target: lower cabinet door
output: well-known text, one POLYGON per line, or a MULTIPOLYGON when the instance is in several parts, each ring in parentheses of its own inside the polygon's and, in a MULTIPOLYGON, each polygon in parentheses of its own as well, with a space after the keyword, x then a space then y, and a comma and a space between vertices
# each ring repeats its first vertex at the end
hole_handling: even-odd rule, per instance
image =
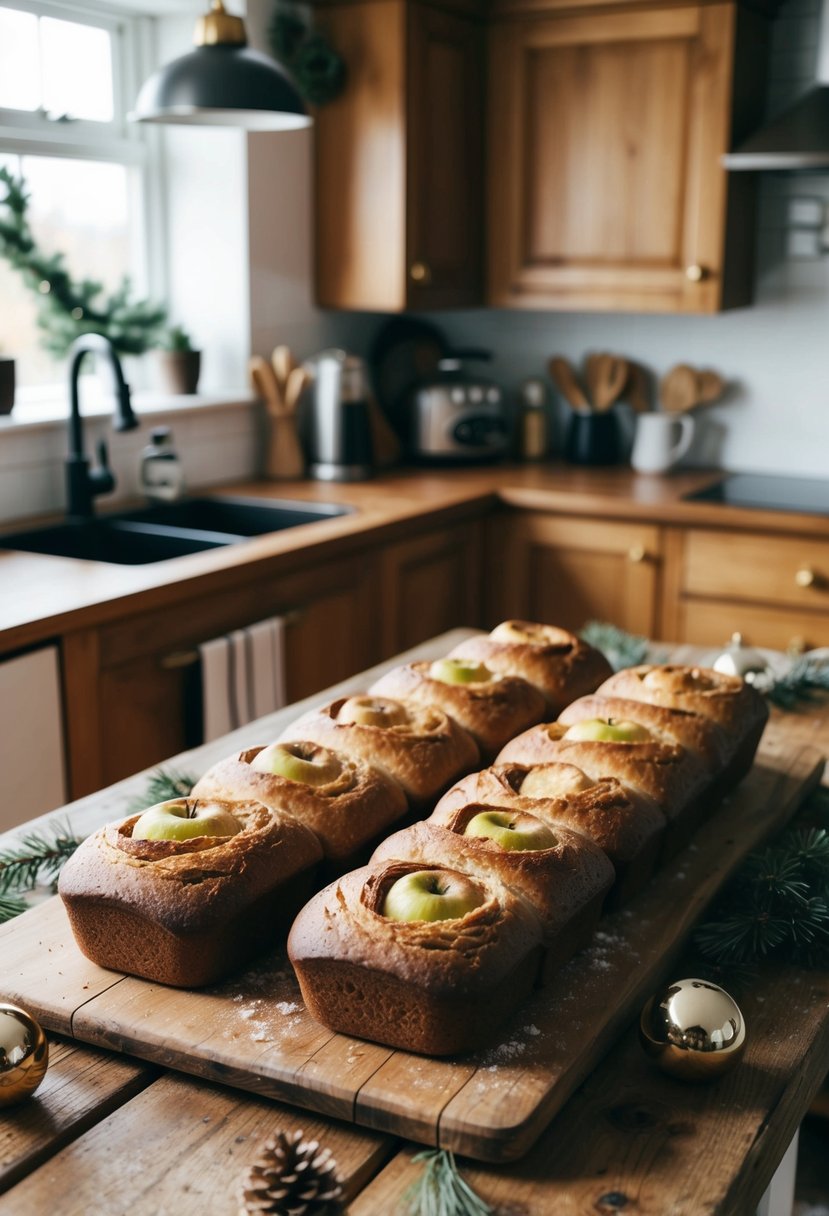
POLYGON ((3 794, 0 800, 0 833, 65 804, 67 800, 65 773, 59 661, 57 646, 49 646, 0 662, 0 703, 4 708, 2 727, 0 731, 0 771, 3 775, 3 794))

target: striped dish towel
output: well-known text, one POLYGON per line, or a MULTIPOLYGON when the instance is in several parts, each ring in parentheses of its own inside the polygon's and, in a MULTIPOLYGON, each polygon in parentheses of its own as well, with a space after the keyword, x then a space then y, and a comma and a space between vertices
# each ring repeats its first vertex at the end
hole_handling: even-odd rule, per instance
POLYGON ((285 668, 285 623, 282 617, 274 617, 201 644, 199 648, 200 656, 202 698, 203 742, 209 742, 281 708, 286 704, 285 668))

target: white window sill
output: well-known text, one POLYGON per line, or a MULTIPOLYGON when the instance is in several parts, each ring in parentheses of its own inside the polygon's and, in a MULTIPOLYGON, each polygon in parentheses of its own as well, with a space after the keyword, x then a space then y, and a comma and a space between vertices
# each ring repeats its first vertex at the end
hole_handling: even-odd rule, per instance
MULTIPOLYGON (((134 393, 132 399, 133 408, 139 417, 150 416, 162 419, 183 414, 192 415, 217 409, 250 408, 257 400, 246 391, 233 394, 170 395, 153 392, 134 393)), ((12 414, 0 416, 0 436, 11 431, 52 429, 66 427, 69 411, 68 397, 58 397, 45 400, 16 401, 12 414)), ((113 412, 113 402, 90 394, 82 403, 82 413, 85 418, 108 415, 113 412)))

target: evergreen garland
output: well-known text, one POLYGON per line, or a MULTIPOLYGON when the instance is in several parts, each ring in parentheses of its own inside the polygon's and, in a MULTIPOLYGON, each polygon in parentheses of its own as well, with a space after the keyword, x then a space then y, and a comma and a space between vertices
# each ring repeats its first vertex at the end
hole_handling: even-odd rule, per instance
POLYGON ((422 1174, 408 1189, 403 1199, 404 1209, 408 1216, 492 1216, 493 1209, 475 1193, 459 1172, 453 1153, 447 1150, 426 1150, 415 1155, 412 1159, 413 1163, 424 1162, 422 1174))
POLYGON ((302 9, 297 5, 278 0, 268 31, 269 45, 274 58, 289 70, 303 98, 312 105, 322 106, 334 100, 343 90, 346 78, 345 61, 330 45, 324 35, 309 28, 301 15, 302 9))
POLYGON ((196 777, 170 769, 159 768, 150 776, 146 790, 131 800, 128 809, 128 814, 134 814, 158 803, 178 798, 187 797, 196 783, 196 777))
POLYGON ((5 167, 0 167, 0 185, 5 186, 5 197, 0 198, 0 255, 21 273, 27 286, 37 294, 39 307, 38 326, 43 332, 43 347, 58 357, 64 356, 75 339, 85 333, 98 333, 108 338, 120 354, 140 355, 157 343, 160 331, 166 322, 166 309, 145 300, 132 300, 130 280, 125 277, 118 288, 108 297, 103 296, 103 284, 90 279, 74 280, 67 270, 63 253, 48 254, 39 248, 28 221, 29 198, 23 177, 18 178, 5 167))
POLYGON ((607 622, 592 620, 585 624, 578 634, 580 638, 603 653, 615 671, 647 662, 661 662, 665 659, 649 657, 650 644, 647 638, 629 633, 607 622))
POLYGON ((755 686, 765 693, 768 700, 783 710, 795 710, 802 704, 815 700, 821 692, 829 692, 829 663, 826 659, 804 656, 795 661, 786 675, 775 679, 768 689, 764 689, 761 683, 755 681, 755 686))

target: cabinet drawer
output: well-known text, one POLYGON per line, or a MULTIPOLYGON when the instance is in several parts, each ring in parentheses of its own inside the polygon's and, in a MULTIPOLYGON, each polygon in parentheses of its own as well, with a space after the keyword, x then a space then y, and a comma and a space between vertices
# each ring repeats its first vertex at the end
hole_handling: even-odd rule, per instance
POLYGON ((736 630, 740 632, 746 645, 795 652, 829 645, 829 616, 825 613, 768 608, 737 601, 697 599, 683 601, 680 606, 676 641, 722 649, 736 630))
POLYGON ((829 608, 829 543, 795 536, 775 537, 751 534, 690 531, 686 535, 682 592, 687 595, 756 601, 817 610, 829 608))

